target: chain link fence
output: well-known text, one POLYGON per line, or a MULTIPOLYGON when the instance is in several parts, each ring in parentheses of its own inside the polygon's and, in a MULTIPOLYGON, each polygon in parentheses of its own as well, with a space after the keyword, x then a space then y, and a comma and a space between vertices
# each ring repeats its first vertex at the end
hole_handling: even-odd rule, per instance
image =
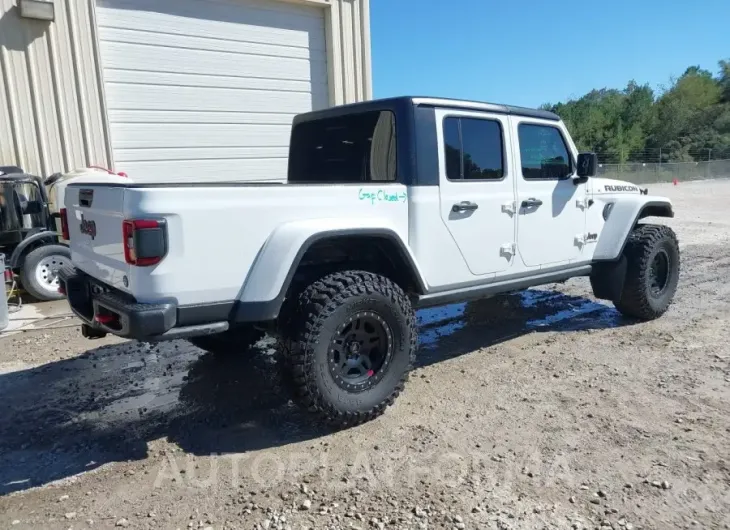
POLYGON ((699 180, 725 178, 730 178, 730 159, 714 160, 703 162, 677 162, 655 163, 630 162, 618 164, 610 164, 600 163, 597 172, 598 177, 622 180, 638 184, 650 183, 671 182, 675 179, 681 181, 699 180))

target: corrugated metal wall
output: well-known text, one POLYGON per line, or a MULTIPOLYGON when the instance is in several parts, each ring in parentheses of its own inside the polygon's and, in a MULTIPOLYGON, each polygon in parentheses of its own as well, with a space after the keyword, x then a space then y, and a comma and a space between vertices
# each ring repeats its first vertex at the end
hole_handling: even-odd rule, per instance
MULTIPOLYGON (((56 19, 52 22, 24 19, 19 16, 16 0, 0 0, 0 165, 19 165, 29 172, 43 176, 91 165, 112 166, 97 47, 94 16, 94 0, 54 0, 56 19)), ((328 11, 326 15, 330 103, 339 104, 372 98, 369 11, 369 0, 285 0, 320 6, 328 11)))
POLYGON ((56 16, 54 23, 20 18, 15 0, 0 0, 0 164, 21 166, 29 172, 46 176, 55 172, 91 165, 107 166, 109 162, 94 44, 91 6, 88 0, 54 0, 56 16))
POLYGON ((329 49, 328 63, 330 68, 329 75, 330 97, 332 105, 372 99, 370 28, 369 0, 337 0, 331 4, 329 16, 327 18, 327 37, 329 49))

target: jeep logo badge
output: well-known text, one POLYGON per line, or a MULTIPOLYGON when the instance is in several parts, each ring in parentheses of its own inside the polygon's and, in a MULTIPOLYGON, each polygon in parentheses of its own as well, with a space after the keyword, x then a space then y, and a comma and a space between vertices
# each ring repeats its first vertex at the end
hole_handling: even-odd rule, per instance
POLYGON ((91 220, 91 221, 84 218, 83 213, 81 217, 80 232, 83 234, 89 235, 93 241, 95 239, 97 232, 95 221, 91 220))

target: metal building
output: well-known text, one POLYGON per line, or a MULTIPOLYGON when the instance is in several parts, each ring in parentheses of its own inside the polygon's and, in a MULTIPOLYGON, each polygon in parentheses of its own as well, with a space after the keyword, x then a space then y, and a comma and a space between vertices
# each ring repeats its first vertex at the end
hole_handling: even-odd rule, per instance
POLYGON ((0 0, 0 165, 17 165, 40 176, 87 166, 103 166, 128 173, 134 180, 252 180, 285 178, 290 125, 295 113, 372 98, 368 0, 0 0))

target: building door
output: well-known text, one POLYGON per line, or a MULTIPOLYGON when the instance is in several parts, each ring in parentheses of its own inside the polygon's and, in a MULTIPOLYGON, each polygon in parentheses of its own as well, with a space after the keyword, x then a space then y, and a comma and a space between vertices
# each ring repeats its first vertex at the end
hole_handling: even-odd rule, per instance
POLYGON ((328 107, 329 101, 324 9, 279 1, 230 0, 97 0, 96 14, 105 97, 115 168, 126 173, 136 181, 281 180, 286 179, 288 146, 292 119, 295 114, 328 107))

